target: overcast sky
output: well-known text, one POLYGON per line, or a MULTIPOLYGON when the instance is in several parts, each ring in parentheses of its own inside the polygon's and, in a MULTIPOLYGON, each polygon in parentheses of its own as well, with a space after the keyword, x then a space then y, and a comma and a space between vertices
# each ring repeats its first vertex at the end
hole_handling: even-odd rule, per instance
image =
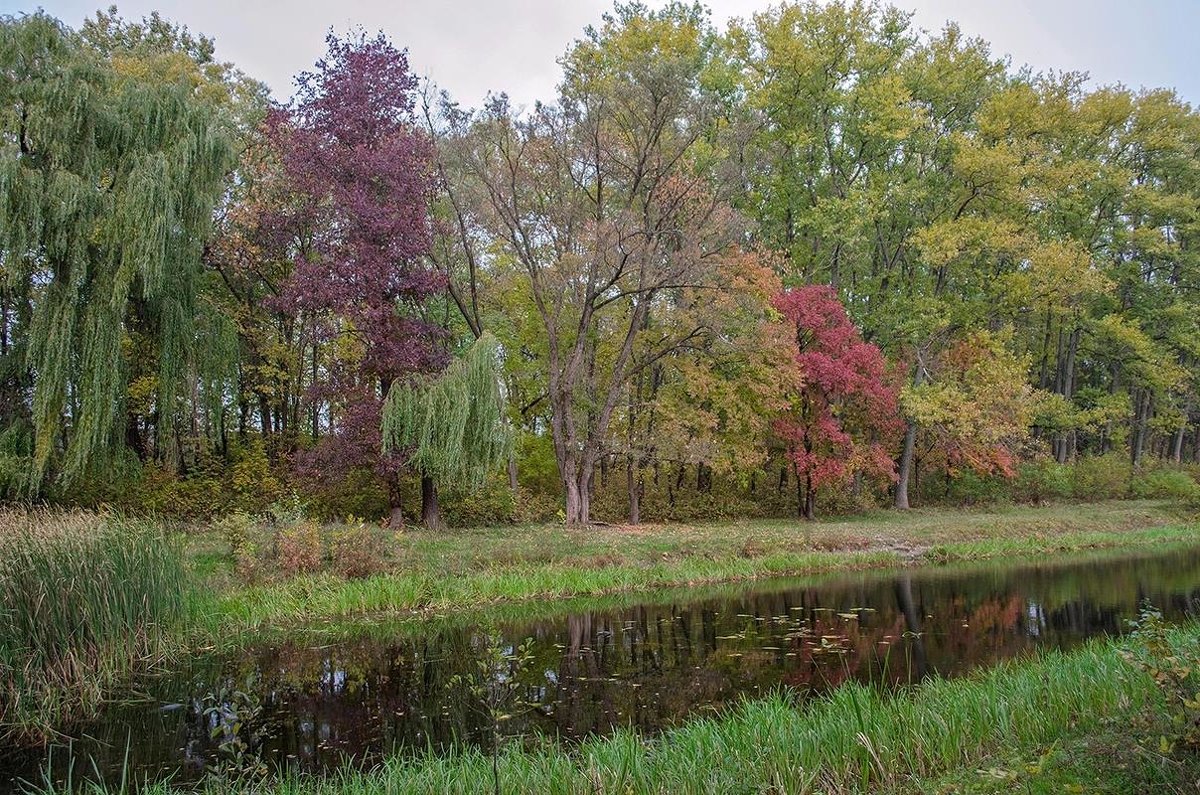
MULTIPOLYGON (((408 47, 415 72, 430 76, 464 105, 477 105, 488 91, 506 91, 518 105, 553 97, 559 71, 554 59, 612 4, 603 0, 342 0, 316 3, 269 0, 127 0, 118 4, 123 15, 138 18, 154 10, 216 40, 218 58, 236 63, 243 71, 266 82, 280 100, 291 96, 294 74, 310 67, 324 50, 323 36, 331 27, 340 34, 359 24, 371 32, 382 29, 400 46, 408 47)), ((1119 82, 1132 87, 1172 87, 1192 105, 1200 104, 1200 0, 899 0, 894 4, 914 11, 917 27, 938 31, 948 19, 957 20, 965 33, 991 41, 994 53, 1010 55, 1015 65, 1028 64, 1036 70, 1087 71, 1098 85, 1119 82)), ((75 27, 109 0, 0 0, 3 13, 29 12, 41 7, 75 27)), ((709 0, 714 19, 721 27, 732 16, 746 16, 769 5, 771 0, 709 0)))

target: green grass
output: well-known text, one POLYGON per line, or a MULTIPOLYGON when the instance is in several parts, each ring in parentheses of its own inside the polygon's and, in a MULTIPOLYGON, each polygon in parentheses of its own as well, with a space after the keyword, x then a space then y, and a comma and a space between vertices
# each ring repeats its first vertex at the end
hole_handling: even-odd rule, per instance
POLYGON ((881 512, 849 520, 812 523, 774 520, 705 525, 660 525, 573 530, 559 526, 472 529, 435 533, 413 530, 393 540, 393 559, 388 572, 350 582, 330 573, 303 576, 247 587, 234 583, 228 571, 214 564, 221 554, 218 540, 203 534, 192 540, 193 555, 208 574, 213 596, 199 608, 213 634, 373 614, 455 610, 535 599, 564 599, 763 578, 915 564, 1039 556, 1098 549, 1154 547, 1200 540, 1200 531, 1195 524, 1182 524, 1170 503, 1142 501, 980 511, 925 510, 908 513, 881 512))
MULTIPOLYGON (((1123 792, 1183 792, 1200 772, 1200 760, 1195 751, 1158 752, 1155 714, 1162 709, 1162 696, 1152 680, 1120 658, 1121 641, 1100 641, 1070 653, 1050 652, 957 679, 937 680, 892 695, 852 682, 823 697, 797 705, 782 694, 742 704, 722 715, 694 719, 651 740, 625 730, 572 747, 551 741, 525 749, 511 743, 498 757, 500 788, 504 793, 689 793, 1026 792, 1123 792)), ((442 793, 484 793, 492 791, 491 758, 483 752, 466 748, 443 756, 396 757, 367 772, 346 768, 326 778, 295 777, 253 790, 291 795, 442 793)), ((1173 632, 1174 645, 1195 659, 1200 627, 1194 625, 1173 632)), ((213 791, 234 792, 240 788, 225 782, 213 791)), ((148 790, 161 795, 171 792, 166 783, 148 790)))
POLYGON ((5 511, 0 514, 0 675, 0 739, 38 738, 63 725, 67 718, 96 704, 114 682, 126 678, 131 670, 160 658, 185 611, 189 578, 180 546, 151 524, 79 513, 5 511))

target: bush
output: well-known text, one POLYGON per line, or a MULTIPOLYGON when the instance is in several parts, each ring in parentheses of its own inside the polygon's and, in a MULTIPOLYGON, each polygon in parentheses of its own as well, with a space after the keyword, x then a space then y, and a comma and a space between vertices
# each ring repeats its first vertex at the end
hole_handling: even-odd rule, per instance
POLYGON ((225 508, 224 486, 219 476, 206 472, 195 472, 186 477, 181 477, 156 464, 148 464, 143 468, 141 476, 136 483, 131 484, 121 502, 123 507, 139 514, 148 514, 185 519, 207 519, 220 514, 225 508))
POLYGON ((1019 465, 1017 476, 1011 486, 1012 500, 1019 502, 1037 504, 1058 500, 1067 500, 1074 496, 1071 467, 1049 459, 1044 459, 1019 465))
POLYGON ((1072 491, 1077 498, 1090 501, 1112 499, 1122 499, 1128 497, 1132 468, 1127 456, 1114 452, 1099 456, 1081 458, 1072 466, 1072 491))
POLYGON ((1130 494, 1140 499, 1164 499, 1191 500, 1200 498, 1200 485, 1185 472, 1175 469, 1162 468, 1139 474, 1132 479, 1130 486, 1130 494))
POLYGON ((957 506, 976 506, 989 505, 1012 500, 1011 481, 999 475, 983 475, 967 468, 951 478, 942 498, 946 503, 957 506))
POLYGON ((241 579, 250 582, 257 580, 261 572, 261 565, 259 559, 259 546, 255 538, 256 524, 254 518, 244 512, 233 512, 214 522, 213 529, 228 544, 236 575, 241 579))
POLYGON ((333 569, 340 575, 349 579, 366 577, 380 572, 387 568, 387 550, 382 528, 372 527, 360 520, 353 520, 345 525, 334 529, 331 534, 331 561, 333 569))
POLYGON ((252 437, 245 445, 230 443, 228 477, 228 503, 236 509, 260 514, 280 496, 280 484, 271 471, 270 462, 260 437, 252 437))
POLYGON ((444 489, 439 495, 445 520, 450 526, 467 527, 490 526, 512 524, 518 521, 517 502, 508 484, 507 477, 498 474, 488 479, 482 488, 475 491, 463 491, 452 488, 444 489))
MULTIPOLYGON (((390 509, 387 492, 381 478, 371 468, 358 468, 351 471, 346 477, 331 481, 308 474, 293 476, 292 485, 306 496, 307 507, 313 517, 325 521, 330 521, 347 516, 361 516, 381 519, 388 516, 390 509)), ((417 508, 414 498, 419 500, 419 484, 409 477, 402 485, 402 493, 408 497, 405 506, 406 515, 412 516, 417 508)))
MULTIPOLYGON (((1151 677, 1163 696, 1169 721, 1170 740, 1167 735, 1159 735, 1159 752, 1169 751, 1176 741, 1194 748, 1200 745, 1200 657, 1195 644, 1180 645, 1161 613, 1149 604, 1144 604, 1138 619, 1129 622, 1133 629, 1122 655, 1127 662, 1151 677)), ((1151 714, 1148 722, 1154 725, 1161 725, 1160 714, 1151 714)))
POLYGON ((284 526, 276 534, 276 566, 278 571, 285 575, 292 575, 317 572, 321 567, 324 556, 324 547, 319 526, 311 520, 306 520, 297 524, 284 526))

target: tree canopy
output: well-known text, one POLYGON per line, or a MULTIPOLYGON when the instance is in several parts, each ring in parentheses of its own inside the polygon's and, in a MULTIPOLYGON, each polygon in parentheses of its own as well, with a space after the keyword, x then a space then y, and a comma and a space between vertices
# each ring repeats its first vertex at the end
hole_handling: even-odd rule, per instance
POLYGON ((953 499, 959 485, 999 490, 1083 462, 1113 471, 1128 491, 1138 472, 1200 458, 1200 114, 1171 90, 1095 85, 1082 74, 1018 70, 953 24, 928 34, 907 13, 877 1, 785 2, 718 29, 703 5, 619 3, 564 50, 555 96, 519 109, 500 93, 473 109, 418 78, 405 50, 381 34, 329 35, 326 52, 284 104, 217 54, 217 43, 157 15, 132 22, 107 9, 74 31, 41 12, 0 20, 0 489, 5 497, 157 505, 174 500, 199 513, 252 503, 256 510, 293 488, 323 514, 415 515, 440 523, 439 492, 453 522, 561 517, 567 522, 765 515, 953 499))

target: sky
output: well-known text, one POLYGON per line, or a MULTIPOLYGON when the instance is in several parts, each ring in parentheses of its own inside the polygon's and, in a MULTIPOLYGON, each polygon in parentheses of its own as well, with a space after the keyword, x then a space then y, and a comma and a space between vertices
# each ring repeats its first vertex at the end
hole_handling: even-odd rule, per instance
MULTIPOLYGON (((331 28, 340 34, 360 25, 369 32, 383 30, 398 46, 407 47, 414 72, 433 79, 464 106, 477 106, 489 91, 505 91, 519 106, 553 98, 559 75, 556 59, 587 25, 598 21, 612 0, 335 0, 331 2, 280 2, 276 0, 126 0, 117 4, 125 17, 138 19, 154 10, 216 40, 218 59, 234 62, 244 72, 267 83, 278 100, 291 96, 295 74, 311 67, 324 51, 324 35, 331 28)), ((914 12, 915 26, 934 32, 950 20, 957 21, 965 34, 989 40, 994 54, 1010 56, 1014 65, 1029 65, 1036 71, 1085 71, 1096 85, 1118 83, 1131 87, 1171 87, 1194 106, 1200 105, 1200 49, 1194 40, 1200 28, 1200 0, 893 0, 894 5, 914 12)), ((111 0, 0 0, 0 14, 31 12, 40 7, 74 27, 111 0)), ((708 0, 715 22, 722 28, 730 17, 748 17, 775 0, 708 0)))

